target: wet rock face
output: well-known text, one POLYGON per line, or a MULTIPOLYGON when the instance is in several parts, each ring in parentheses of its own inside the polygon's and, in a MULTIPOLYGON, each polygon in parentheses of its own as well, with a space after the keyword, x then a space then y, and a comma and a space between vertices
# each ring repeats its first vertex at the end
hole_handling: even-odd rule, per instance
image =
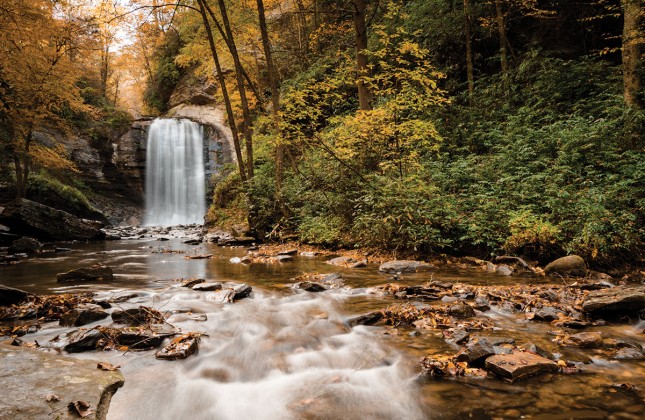
POLYGON ((632 314, 645 309, 645 286, 629 287, 620 286, 618 287, 593 291, 589 293, 582 306, 583 310, 592 316, 616 316, 632 314))
POLYGON ((105 238, 105 234, 100 230, 102 223, 79 218, 69 213, 62 211, 25 199, 18 199, 2 208, 0 215, 0 222, 10 227, 12 233, 26 235, 37 239, 62 241, 67 240, 99 240, 105 238))
POLYGON ((556 275, 576 277, 584 277, 587 272, 587 268, 583 258, 576 255, 572 255, 560 258, 548 264, 545 268, 544 273, 550 275, 556 275))
POLYGON ((124 384, 124 379, 120 371, 104 371, 97 369, 97 361, 71 358, 22 347, 15 347, 2 344, 0 348, 0 375, 3 379, 2 418, 48 419, 46 418, 72 419, 80 417, 67 411, 67 406, 70 402, 79 400, 87 402, 94 413, 89 418, 102 420, 106 418, 112 395, 124 384), (46 396, 52 394, 58 396, 60 400, 48 402, 46 396))
POLYGON ((8 286, 0 285, 0 306, 7 306, 19 303, 27 299, 30 295, 30 294, 22 290, 9 287, 8 286))
POLYGON ((96 266, 82 268, 71 270, 65 273, 59 273, 57 276, 57 281, 60 282, 85 281, 108 280, 113 279, 113 271, 111 267, 99 265, 94 265, 96 266))
POLYGON ((541 373, 556 372, 559 366, 554 362, 538 355, 526 352, 515 352, 517 353, 495 355, 487 358, 485 363, 486 369, 504 378, 514 381, 521 380, 541 373))
POLYGON ((431 265, 424 262, 419 261, 407 260, 394 260, 383 263, 379 268, 379 272, 394 274, 401 273, 411 273, 429 271, 432 267, 431 265))

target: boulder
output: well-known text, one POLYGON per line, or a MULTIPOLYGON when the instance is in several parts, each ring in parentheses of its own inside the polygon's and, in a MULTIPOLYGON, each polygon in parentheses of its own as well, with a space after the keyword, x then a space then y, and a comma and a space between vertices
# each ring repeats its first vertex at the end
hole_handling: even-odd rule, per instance
POLYGON ((114 322, 120 324, 125 324, 135 326, 164 322, 165 320, 164 316, 154 309, 144 306, 139 306, 141 307, 124 310, 117 310, 111 313, 111 317, 114 322))
POLYGON ((334 266, 338 266, 352 268, 361 268, 367 266, 367 262, 364 260, 358 261, 353 258, 349 257, 344 257, 340 256, 342 257, 337 257, 326 261, 326 263, 334 266))
POLYGON ((470 337, 470 333, 463 329, 456 329, 452 331, 444 331, 444 340, 449 343, 457 345, 465 343, 470 337))
POLYGON ((601 334, 597 332, 584 332, 569 336, 564 339, 563 344, 573 346, 584 348, 597 348, 603 346, 603 340, 601 334))
POLYGON ((97 346, 98 341, 103 338, 103 334, 99 330, 95 329, 85 330, 87 329, 81 329, 69 333, 66 338, 67 344, 62 348, 69 353, 76 353, 95 350, 97 346))
POLYGON ((33 254, 41 248, 42 244, 37 240, 33 238, 23 236, 13 241, 9 248, 9 252, 14 253, 24 253, 33 254))
POLYGON ((310 292, 321 292, 327 290, 324 286, 319 283, 308 281, 302 281, 304 282, 295 283, 294 288, 304 290, 310 292))
POLYGON ((234 301, 248 297, 249 297, 252 291, 252 287, 246 284, 242 284, 233 288, 234 295, 233 296, 233 301, 234 301))
POLYGON ((61 241, 68 240, 99 240, 105 238, 105 233, 101 231, 102 223, 79 218, 69 213, 25 199, 17 199, 5 206, 0 214, 0 221, 11 227, 12 232, 40 239, 61 241))
POLYGON ((57 274, 57 281, 60 282, 87 281, 108 280, 113 280, 113 271, 111 267, 98 264, 97 265, 71 270, 65 273, 61 273, 57 274))
POLYGON ((583 311, 593 316, 615 316, 635 313, 645 309, 645 286, 630 287, 621 286, 613 288, 598 290, 590 292, 583 303, 582 307, 583 311))
POLYGON ((474 309, 470 306, 465 304, 454 304, 449 309, 449 314, 455 317, 460 318, 468 318, 476 316, 474 309))
POLYGON ((216 282, 200 282, 192 287, 193 290, 200 291, 214 291, 221 290, 223 286, 222 287, 222 283, 216 282))
POLYGON ((544 270, 545 274, 550 275, 554 274, 555 275, 578 277, 584 277, 587 273, 587 268, 583 258, 576 255, 572 255, 560 258, 548 264, 544 270))
POLYGON ((535 311, 533 319, 540 321, 550 322, 559 318, 558 314, 562 312, 550 306, 545 306, 535 311))
POLYGON ((0 285, 0 306, 8 306, 19 303, 27 299, 30 295, 29 293, 22 290, 2 285, 0 285))
POLYGON ((382 319, 384 315, 381 311, 376 311, 353 317, 347 319, 346 322, 349 327, 353 327, 359 325, 373 325, 377 323, 382 319))
POLYGON ((200 284, 205 282, 206 280, 202 278, 188 278, 190 279, 182 280, 181 283, 181 287, 186 287, 193 288, 195 285, 200 284))
POLYGON ((502 354, 492 356, 486 359, 485 365, 486 369, 504 378, 514 381, 521 380, 541 373, 556 372, 558 369, 558 365, 552 361, 536 354, 525 352, 517 352, 510 354, 502 354))
POLYGON ((200 335, 197 333, 188 333, 176 338, 169 344, 154 354, 157 359, 170 360, 184 359, 197 352, 200 339, 200 335))
POLYGON ((108 313, 104 311, 100 305, 90 304, 82 304, 63 314, 59 323, 62 326, 80 326, 88 324, 108 317, 108 313))
POLYGON ((156 324, 136 329, 131 328, 111 329, 108 330, 109 337, 119 346, 126 346, 131 349, 138 350, 146 350, 159 347, 165 339, 176 335, 178 331, 172 326, 165 324, 156 324))
POLYGON ((481 337, 473 340, 469 342, 465 349, 462 349, 456 356, 456 361, 463 361, 467 362, 471 365, 476 365, 481 363, 488 357, 495 354, 495 351, 492 344, 485 338, 481 337))
POLYGON ((408 273, 423 272, 428 271, 433 268, 431 265, 424 262, 419 261, 407 260, 393 260, 381 264, 379 268, 379 272, 392 274, 403 273, 408 273))
POLYGON ((18 347, 1 344, 0 349, 0 375, 3 379, 3 393, 0 402, 3 418, 14 419, 52 419, 57 418, 63 420, 79 418, 79 416, 68 411, 67 406, 72 401, 85 401, 93 412, 89 418, 102 420, 106 418, 111 398, 124 383, 124 378, 119 371, 106 371, 97 369, 97 361, 66 357, 23 347, 18 347), (48 395, 57 395, 57 399, 46 400, 48 395))

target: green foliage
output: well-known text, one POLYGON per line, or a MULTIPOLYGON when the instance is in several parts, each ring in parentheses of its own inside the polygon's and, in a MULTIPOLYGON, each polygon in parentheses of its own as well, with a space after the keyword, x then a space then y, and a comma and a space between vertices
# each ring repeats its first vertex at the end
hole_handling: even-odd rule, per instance
POLYGON ((178 35, 174 32, 168 32, 165 37, 161 46, 157 48, 153 57, 154 62, 152 72, 152 77, 148 79, 144 93, 144 101, 146 105, 160 113, 167 111, 168 105, 168 101, 182 74, 181 68, 177 65, 175 60, 182 47, 182 42, 178 35))
POLYGON ((362 196, 356 200, 355 214, 352 232, 359 245, 363 246, 431 252, 446 249, 452 245, 452 229, 454 228, 456 213, 449 200, 441 196, 439 189, 417 176, 410 176, 405 179, 378 177, 370 184, 373 188, 366 190, 362 196))
POLYGON ((63 210, 81 217, 90 217, 95 216, 99 213, 91 204, 86 196, 80 189, 75 186, 69 185, 53 177, 45 171, 38 172, 30 175, 27 193, 27 197, 32 200, 63 210))

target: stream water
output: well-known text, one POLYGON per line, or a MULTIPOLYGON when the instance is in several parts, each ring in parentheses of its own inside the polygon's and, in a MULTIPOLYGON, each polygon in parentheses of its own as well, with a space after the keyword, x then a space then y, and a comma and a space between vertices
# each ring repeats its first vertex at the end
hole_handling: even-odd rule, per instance
MULTIPOLYGON (((183 244, 180 238, 161 243, 154 239, 137 239, 94 244, 73 245, 70 253, 39 257, 17 265, 0 267, 2 283, 38 293, 95 292, 98 298, 133 295, 119 307, 151 306, 168 315, 168 322, 186 331, 204 332, 198 355, 179 361, 156 361, 153 352, 87 352, 73 357, 103 360, 120 366, 127 382, 112 399, 108 419, 376 419, 469 418, 643 418, 645 407, 641 398, 606 387, 613 383, 629 383, 645 390, 645 362, 616 362, 594 353, 579 355, 593 359, 576 375, 545 375, 511 385, 496 379, 429 380, 419 377, 418 359, 424 356, 457 351, 444 341, 440 331, 423 330, 411 335, 412 329, 358 326, 350 329, 345 322, 347 318, 395 303, 393 299, 367 293, 367 287, 388 282, 388 276, 378 273, 376 264, 362 269, 341 269, 325 264, 323 258, 297 256, 293 262, 270 264, 232 264, 229 259, 246 255, 244 248, 223 248, 208 244, 194 246, 183 244), (210 281, 230 281, 252 285, 252 297, 226 305, 209 299, 210 294, 179 287, 177 278, 202 277, 210 281), (292 290, 290 278, 306 272, 342 272, 348 287, 317 293, 292 290), (56 273, 99 262, 115 269, 115 280, 93 284, 62 285, 55 280, 56 273), (163 248, 190 253, 214 253, 212 260, 186 260, 183 253, 155 253, 163 248)), ((490 311, 481 316, 491 316, 499 328, 491 334, 529 340, 553 352, 561 352, 548 335, 550 325, 526 321, 518 316, 490 311)), ((454 271, 439 271, 405 277, 403 282, 416 285, 429 279, 482 284, 536 281, 523 278, 513 278, 454 271)), ((611 325, 592 328, 611 338, 628 338, 644 344, 642 323, 634 325, 611 325)), ((51 322, 36 333, 22 338, 43 343, 68 329, 51 322)))

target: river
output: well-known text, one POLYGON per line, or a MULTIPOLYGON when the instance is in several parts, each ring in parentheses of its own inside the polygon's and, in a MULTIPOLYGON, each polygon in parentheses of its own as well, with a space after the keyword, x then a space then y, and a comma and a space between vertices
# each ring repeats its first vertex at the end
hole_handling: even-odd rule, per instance
MULTIPOLYGON (((645 390, 645 361, 611 361, 600 352, 561 349, 550 339, 551 325, 527 321, 520 315, 491 310, 478 316, 489 316, 497 327, 489 334, 529 341, 569 358, 590 359, 576 375, 548 374, 511 385, 498 379, 431 379, 420 377, 418 360, 425 355, 455 353, 456 349, 444 341, 441 331, 386 327, 346 326, 347 318, 398 303, 393 298, 369 294, 367 288, 390 281, 389 276, 378 273, 376 264, 360 269, 341 269, 325 264, 325 258, 296 256, 293 262, 269 264, 232 264, 229 259, 247 254, 245 248, 222 248, 212 244, 186 245, 177 237, 161 243, 155 237, 90 244, 71 244, 72 252, 39 256, 19 264, 1 267, 2 283, 36 293, 96 292, 98 300, 132 294, 128 301, 114 305, 125 309, 145 304, 166 314, 168 322, 186 332, 195 331, 203 334, 198 354, 181 361, 156 360, 153 352, 84 352, 73 357, 103 360, 120 366, 127 382, 112 399, 108 419, 293 419, 556 418, 642 418, 645 407, 642 398, 611 388, 612 384, 628 383, 645 390), (180 287, 177 278, 201 277, 211 281, 246 283, 253 287, 253 295, 230 305, 211 300, 211 294, 180 287), (66 285, 56 282, 56 273, 99 262, 114 268, 115 279, 108 282, 66 285), (347 287, 315 294, 292 289, 290 279, 306 272, 342 273, 347 287), (212 259, 188 260, 180 253, 213 253, 212 259)), ((536 279, 487 275, 471 271, 439 270, 405 277, 402 282, 416 285, 429 279, 472 284, 525 283, 536 279)), ((606 337, 623 338, 645 344, 644 322, 632 325, 609 325, 590 328, 606 337)), ((38 332, 22 338, 42 343, 70 329, 49 322, 38 332)))

